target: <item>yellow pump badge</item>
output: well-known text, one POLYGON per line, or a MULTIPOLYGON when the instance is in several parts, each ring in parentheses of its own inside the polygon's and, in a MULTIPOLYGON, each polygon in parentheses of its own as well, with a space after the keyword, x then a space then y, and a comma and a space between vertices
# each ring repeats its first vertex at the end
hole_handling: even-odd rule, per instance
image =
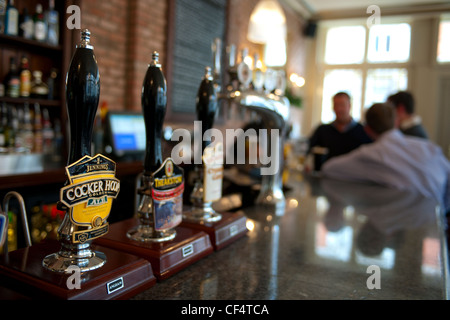
POLYGON ((117 196, 120 190, 120 184, 119 180, 115 178, 116 163, 100 154, 93 157, 86 156, 66 168, 66 172, 69 179, 70 184, 64 187, 60 191, 60 201, 70 209, 70 218, 73 223, 80 226, 91 226, 94 228, 99 228, 106 222, 112 206, 112 202, 117 196))

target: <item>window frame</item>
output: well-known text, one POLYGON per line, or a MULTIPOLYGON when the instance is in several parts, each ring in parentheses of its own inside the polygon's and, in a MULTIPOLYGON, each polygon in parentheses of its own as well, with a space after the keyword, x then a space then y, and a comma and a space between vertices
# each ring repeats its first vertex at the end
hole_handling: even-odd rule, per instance
POLYGON ((360 106, 359 115, 360 113, 360 119, 355 118, 356 121, 361 121, 367 108, 365 104, 368 71, 372 69, 406 69, 407 73, 407 90, 411 85, 411 69, 412 61, 411 52, 413 44, 412 34, 413 30, 413 21, 410 17, 398 16, 392 16, 382 18, 381 24, 398 24, 405 23, 409 24, 411 29, 410 50, 409 60, 402 62, 368 62, 368 53, 370 29, 366 25, 367 19, 351 19, 324 21, 319 27, 318 33, 317 52, 316 60, 320 71, 317 79, 319 86, 320 94, 317 102, 320 109, 319 114, 319 119, 322 119, 323 107, 323 90, 325 75, 328 70, 341 69, 351 69, 360 70, 362 75, 362 82, 360 100, 359 102, 360 106), (366 32, 364 58, 362 63, 348 64, 335 64, 331 65, 325 63, 325 57, 326 41, 328 30, 335 27, 348 26, 355 26, 360 25, 365 27, 366 32))

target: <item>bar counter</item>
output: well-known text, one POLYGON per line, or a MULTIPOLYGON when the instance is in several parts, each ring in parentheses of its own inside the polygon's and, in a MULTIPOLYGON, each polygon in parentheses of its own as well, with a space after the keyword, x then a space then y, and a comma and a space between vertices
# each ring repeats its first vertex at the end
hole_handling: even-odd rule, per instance
POLYGON ((151 288, 135 296, 133 300, 248 300, 383 299, 448 299, 447 245, 443 221, 435 202, 407 192, 402 192, 377 186, 340 182, 290 171, 286 194, 286 208, 284 212, 278 213, 271 209, 252 206, 240 209, 247 217, 248 234, 225 248, 217 251, 151 288))
MULTIPOLYGON (((447 244, 444 219, 435 201, 423 198, 413 193, 398 191, 378 186, 343 182, 327 179, 293 170, 288 173, 285 185, 285 210, 277 210, 252 204, 258 193, 258 184, 250 178, 235 171, 225 173, 224 186, 225 196, 215 204, 215 209, 246 215, 248 233, 223 248, 215 251, 148 288, 140 290, 130 296, 131 300, 247 300, 427 300, 447 300, 449 296, 447 244)), ((0 285, 0 299, 27 299, 18 293, 8 291, 0 285)), ((39 264, 44 255, 36 260, 39 264)), ((48 252, 58 249, 51 247, 48 252)))

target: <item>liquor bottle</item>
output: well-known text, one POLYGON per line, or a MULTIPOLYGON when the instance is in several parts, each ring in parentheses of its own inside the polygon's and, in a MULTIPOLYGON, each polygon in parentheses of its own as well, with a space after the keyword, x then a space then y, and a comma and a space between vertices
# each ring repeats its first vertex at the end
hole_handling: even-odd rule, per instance
POLYGON ((34 39, 38 41, 45 41, 47 36, 47 26, 44 17, 43 9, 41 4, 37 4, 36 7, 36 12, 34 16, 34 39))
POLYGON ((4 148, 6 139, 5 136, 5 130, 7 126, 7 114, 3 111, 7 109, 4 101, 0 110, 0 148, 4 148))
POLYGON ((6 111, 4 109, 4 114, 6 113, 7 119, 6 124, 5 131, 5 142, 4 146, 10 149, 10 151, 13 151, 15 146, 15 129, 13 125, 14 124, 14 120, 13 107, 9 105, 8 104, 6 111))
POLYGON ((62 158, 63 144, 63 136, 61 131, 61 127, 60 120, 56 118, 55 120, 54 127, 54 133, 55 135, 53 141, 53 147, 52 158, 53 162, 60 162, 62 158))
POLYGON ((57 78, 58 78, 58 71, 56 68, 52 68, 50 74, 50 75, 47 80, 48 93, 48 97, 46 97, 50 100, 57 99, 58 95, 59 97, 59 93, 58 88, 59 90, 57 78))
MULTIPOLYGON (((4 34, 5 32, 5 20, 7 1, 5 0, 0 0, 0 34, 4 34)), ((0 146, 1 148, 1 144, 0 146)))
POLYGON ((34 33, 34 22, 30 14, 29 13, 27 8, 24 8, 21 17, 20 15, 19 31, 19 35, 27 39, 33 39, 34 33))
POLYGON ((52 153, 53 145, 53 140, 55 135, 52 127, 49 114, 48 109, 44 108, 42 112, 43 128, 42 127, 43 148, 43 153, 46 154, 50 154, 52 153))
POLYGON ((15 98, 19 97, 20 93, 20 77, 15 58, 11 56, 10 61, 10 67, 9 72, 5 78, 6 96, 15 98))
POLYGON ((81 35, 81 43, 78 45, 74 54, 68 71, 66 85, 66 95, 68 115, 71 124, 70 129, 70 136, 71 138, 69 151, 68 164, 72 164, 86 155, 90 155, 91 151, 91 139, 93 131, 93 126, 98 106, 100 93, 100 76, 96 58, 94 54, 93 47, 90 43, 90 32, 87 30, 82 30, 81 35))
POLYGON ((34 134, 34 147, 33 152, 36 153, 42 153, 43 147, 42 123, 42 117, 39 103, 35 103, 34 106, 34 120, 33 124, 34 134))
POLYGON ((49 90, 47 84, 42 81, 42 72, 36 69, 33 73, 34 80, 31 86, 31 97, 41 99, 46 99, 48 98, 49 90))
POLYGON ((213 77, 211 74, 211 68, 206 66, 205 70, 205 74, 202 80, 197 94, 196 103, 196 111, 198 120, 202 122, 202 147, 201 152, 212 142, 207 139, 205 141, 205 132, 213 127, 214 121, 218 107, 217 101, 217 97, 213 81, 213 77))
POLYGON ((22 147, 28 152, 32 152, 34 148, 34 134, 33 130, 32 117, 28 102, 27 101, 24 105, 23 110, 23 122, 21 132, 22 136, 21 141, 22 139, 22 147))
POLYGON ((166 84, 166 80, 162 72, 160 63, 159 62, 159 53, 155 52, 152 55, 152 61, 149 66, 144 80, 141 98, 142 104, 143 114, 146 126, 146 153, 144 163, 144 175, 150 176, 154 172, 160 168, 163 162, 161 140, 162 142, 162 128, 166 111, 167 98, 166 97, 167 91, 166 84))
POLYGON ((252 80, 252 72, 250 67, 245 60, 248 55, 248 50, 249 49, 245 48, 241 51, 241 60, 237 68, 238 76, 239 81, 241 86, 240 89, 244 91, 249 89, 249 86, 252 80))
POLYGON ((27 56, 23 56, 21 60, 20 79, 20 96, 23 97, 28 97, 30 96, 31 88, 31 73, 29 69, 29 64, 27 56))
POLYGON ((19 18, 19 13, 17 9, 14 5, 14 0, 9 0, 8 4, 6 8, 5 23, 5 34, 8 35, 14 36, 18 36, 19 32, 18 28, 19 18))
POLYGON ((59 15, 58 11, 55 10, 55 0, 50 0, 49 3, 49 8, 46 12, 45 16, 45 20, 47 21, 48 30, 47 28, 47 43, 51 45, 58 45, 59 41, 59 15))

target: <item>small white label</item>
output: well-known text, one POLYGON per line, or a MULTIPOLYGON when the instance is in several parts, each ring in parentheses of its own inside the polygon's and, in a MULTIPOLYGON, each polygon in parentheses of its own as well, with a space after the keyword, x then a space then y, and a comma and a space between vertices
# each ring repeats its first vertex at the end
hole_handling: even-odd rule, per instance
POLYGON ((187 246, 183 248, 182 247, 182 252, 183 258, 184 258, 194 253, 194 248, 192 244, 191 244, 187 246))
POLYGON ((121 277, 117 279, 108 283, 107 284, 107 288, 108 294, 110 294, 119 290, 123 288, 124 288, 124 282, 122 277, 121 277))
POLYGON ((238 232, 238 227, 235 223, 234 225, 230 226, 229 231, 230 229, 230 236, 233 236, 237 234, 238 232))

